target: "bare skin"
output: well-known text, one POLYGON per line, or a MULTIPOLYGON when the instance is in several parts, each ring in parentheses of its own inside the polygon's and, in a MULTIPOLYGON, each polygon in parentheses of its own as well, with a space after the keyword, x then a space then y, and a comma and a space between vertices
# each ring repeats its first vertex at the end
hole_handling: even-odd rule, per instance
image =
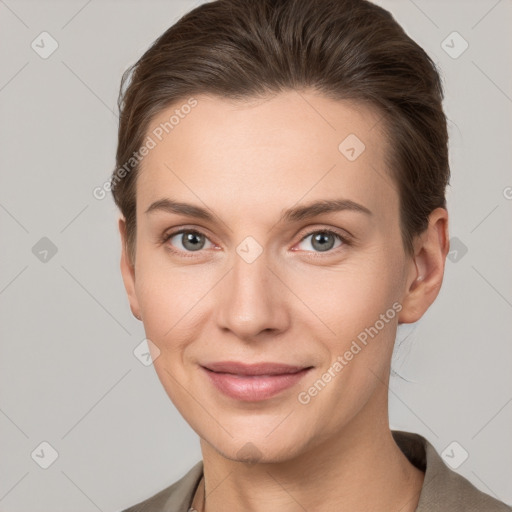
MULTIPOLYGON (((413 512, 416 508, 425 475, 408 461, 391 437, 388 415, 388 386, 392 352, 398 323, 416 322, 440 293, 448 248, 448 212, 440 207, 431 213, 428 229, 415 240, 414 257, 406 256, 400 233, 398 192, 383 162, 387 144, 378 113, 364 106, 328 99, 312 91, 291 91, 263 100, 234 103, 214 96, 197 95, 198 105, 144 158, 137 184, 137 237, 135 262, 131 262, 125 247, 125 221, 120 217, 119 226, 123 244, 121 271, 133 314, 142 317, 158 377, 175 406, 201 438, 206 496, 206 511, 284 512, 340 510, 413 512), (266 400, 239 401, 220 392, 205 375, 204 363, 229 360, 248 363, 274 362, 313 367, 297 384, 266 400), (365 207, 370 213, 348 209, 321 213, 310 218, 279 220, 283 210, 322 200, 347 199, 365 207), (390 316, 374 337, 333 376, 332 364, 347 352, 360 333, 377 322, 383 313, 390 316), (158 209, 145 213, 151 203, 164 198, 199 206, 212 214, 212 220, 158 209), (351 133, 364 143, 365 150, 352 162, 337 147, 351 133), (236 250, 250 236, 263 252, 249 264, 236 250), (298 399, 331 368, 331 378, 327 385, 305 403, 298 399), (195 250, 179 233, 163 242, 164 235, 189 228, 200 232, 195 250), (313 239, 328 228, 343 236, 326 235, 333 248, 324 251, 313 239)), ((153 118, 148 134, 180 107, 175 105, 153 118)))

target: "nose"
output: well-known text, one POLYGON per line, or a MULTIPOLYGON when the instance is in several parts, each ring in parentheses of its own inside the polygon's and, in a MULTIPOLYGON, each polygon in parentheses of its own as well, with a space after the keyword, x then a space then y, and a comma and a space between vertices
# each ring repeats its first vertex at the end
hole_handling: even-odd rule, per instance
POLYGON ((253 341, 265 335, 271 334, 276 335, 283 332, 290 326, 290 311, 286 304, 289 299, 289 292, 278 272, 270 267, 264 251, 255 261, 249 263, 239 256, 235 255, 233 266, 217 288, 216 306, 216 318, 218 327, 222 330, 229 331, 240 340, 253 341))

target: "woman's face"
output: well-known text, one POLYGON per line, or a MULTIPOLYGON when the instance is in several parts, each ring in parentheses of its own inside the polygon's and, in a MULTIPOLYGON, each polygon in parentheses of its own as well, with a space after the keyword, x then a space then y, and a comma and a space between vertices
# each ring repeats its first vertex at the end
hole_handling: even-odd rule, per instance
POLYGON ((363 418, 381 418, 387 411, 387 381, 397 325, 406 315, 405 293, 416 275, 414 261, 405 257, 399 226, 399 200, 396 188, 384 166, 385 141, 376 111, 310 93, 284 92, 266 101, 235 103, 212 96, 197 96, 193 108, 174 105, 154 118, 147 135, 151 137, 137 182, 136 264, 132 270, 124 252, 122 270, 132 309, 142 316, 147 338, 152 342, 155 371, 172 401, 197 434, 226 458, 241 460, 280 461, 305 452, 363 418), (294 368, 248 366, 256 363, 280 363, 294 368), (322 209, 311 205, 337 201, 338 208, 322 209), (240 363, 240 367, 219 365, 226 362, 240 363), (172 124, 162 128, 174 114, 172 124), (191 205, 178 208, 173 203, 191 205))

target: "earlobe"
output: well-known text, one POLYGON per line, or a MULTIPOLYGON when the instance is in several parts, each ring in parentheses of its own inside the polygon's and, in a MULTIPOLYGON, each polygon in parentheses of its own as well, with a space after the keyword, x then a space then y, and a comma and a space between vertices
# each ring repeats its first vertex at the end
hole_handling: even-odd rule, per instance
POLYGON ((413 323, 419 320, 434 301, 439 293, 443 280, 446 257, 449 249, 448 230, 448 215, 445 208, 437 208, 430 214, 428 227, 415 241, 415 254, 410 267, 410 273, 407 281, 402 303, 403 308, 398 319, 399 323, 413 323))
POLYGON ((127 247, 126 230, 126 220, 121 216, 118 221, 118 225, 121 238, 121 256, 120 267, 123 281, 129 301, 131 311, 134 316, 140 320, 141 320, 141 315, 135 288, 135 269, 134 265, 130 260, 127 247))

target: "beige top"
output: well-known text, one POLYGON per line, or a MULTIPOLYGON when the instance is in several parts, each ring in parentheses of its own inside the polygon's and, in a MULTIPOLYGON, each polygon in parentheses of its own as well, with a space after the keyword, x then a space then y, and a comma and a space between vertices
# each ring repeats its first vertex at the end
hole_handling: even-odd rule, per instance
MULTIPOLYGON (((402 431, 392 430, 392 434, 397 444, 412 464, 425 472, 425 476, 416 512, 512 512, 512 508, 476 488, 472 483, 448 467, 444 462, 431 443, 418 434, 402 431)), ((149 498, 121 512, 188 512, 191 506, 194 494, 203 475, 203 464, 201 460, 190 469, 188 473, 178 481, 149 498)))

